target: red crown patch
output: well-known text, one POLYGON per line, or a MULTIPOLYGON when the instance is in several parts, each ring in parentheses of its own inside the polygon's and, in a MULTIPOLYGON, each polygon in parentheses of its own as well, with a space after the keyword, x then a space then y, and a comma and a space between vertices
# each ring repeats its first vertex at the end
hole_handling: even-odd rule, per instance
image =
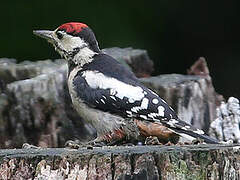
POLYGON ((69 22, 71 23, 66 23, 58 27, 58 30, 63 30, 67 32, 68 33, 75 33, 73 34, 81 32, 83 28, 89 27, 85 24, 76 22, 69 22))

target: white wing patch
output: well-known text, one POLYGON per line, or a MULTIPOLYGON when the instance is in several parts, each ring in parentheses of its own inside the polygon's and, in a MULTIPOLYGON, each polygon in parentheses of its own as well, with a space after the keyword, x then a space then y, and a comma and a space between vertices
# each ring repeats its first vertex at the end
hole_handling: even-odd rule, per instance
MULTIPOLYGON (((130 103, 134 103, 136 101, 141 101, 144 97, 144 92, 142 88, 140 87, 133 86, 122 82, 114 78, 108 77, 104 75, 104 74, 97 71, 86 71, 84 72, 83 73, 83 77, 84 77, 91 88, 110 89, 110 92, 113 96, 113 94, 117 97, 121 99, 122 99, 125 97, 130 100, 130 103)), ((146 105, 146 104, 147 103, 143 104, 146 105)))

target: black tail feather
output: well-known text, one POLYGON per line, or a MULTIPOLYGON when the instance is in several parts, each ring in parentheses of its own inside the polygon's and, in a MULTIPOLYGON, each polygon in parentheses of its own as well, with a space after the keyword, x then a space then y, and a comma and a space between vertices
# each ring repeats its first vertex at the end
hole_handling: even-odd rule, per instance
POLYGON ((203 140, 205 143, 212 144, 219 144, 219 141, 205 134, 199 134, 194 132, 181 129, 177 129, 171 128, 175 133, 180 135, 185 134, 197 139, 198 139, 198 138, 203 140))

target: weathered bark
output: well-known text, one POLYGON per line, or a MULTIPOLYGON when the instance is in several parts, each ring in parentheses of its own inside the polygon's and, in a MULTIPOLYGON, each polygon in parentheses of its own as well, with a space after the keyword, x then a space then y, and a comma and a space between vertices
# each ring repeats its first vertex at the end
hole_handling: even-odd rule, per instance
POLYGON ((240 106, 238 98, 230 97, 227 102, 228 103, 222 102, 221 104, 217 109, 217 116, 215 120, 211 123, 209 132, 211 136, 216 137, 218 140, 223 141, 232 141, 235 143, 240 143, 240 130, 239 126, 240 120, 240 106))
POLYGON ((240 156, 239 145, 196 145, 192 146, 144 146, 122 147, 113 147, 95 148, 92 150, 84 149, 74 150, 58 148, 59 149, 26 149, 0 150, 0 179, 53 179, 78 179, 82 180, 87 179, 122 179, 155 180, 160 179, 165 180, 180 179, 207 179, 211 180, 216 179, 240 179, 240 156))

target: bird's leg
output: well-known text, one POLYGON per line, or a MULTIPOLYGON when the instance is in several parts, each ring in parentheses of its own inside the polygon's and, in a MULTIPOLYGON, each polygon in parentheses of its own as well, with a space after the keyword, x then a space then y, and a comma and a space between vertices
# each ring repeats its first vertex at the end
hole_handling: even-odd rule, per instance
POLYGON ((95 139, 90 141, 85 143, 86 142, 79 142, 78 140, 72 141, 73 140, 69 140, 65 143, 65 147, 71 148, 74 149, 78 149, 84 147, 86 147, 90 149, 94 147, 99 147, 106 146, 106 142, 100 138, 98 137, 95 139))
POLYGON ((148 136, 145 140, 144 144, 149 145, 162 145, 162 142, 161 144, 156 136, 148 136))
POLYGON ((72 149, 77 149, 83 147, 91 148, 94 147, 110 146, 122 144, 123 141, 125 137, 125 135, 122 129, 120 127, 119 129, 115 129, 111 132, 107 133, 103 135, 98 136, 97 138, 88 142, 84 143, 78 141, 74 141, 70 140, 65 143, 65 147, 74 148, 72 149))

